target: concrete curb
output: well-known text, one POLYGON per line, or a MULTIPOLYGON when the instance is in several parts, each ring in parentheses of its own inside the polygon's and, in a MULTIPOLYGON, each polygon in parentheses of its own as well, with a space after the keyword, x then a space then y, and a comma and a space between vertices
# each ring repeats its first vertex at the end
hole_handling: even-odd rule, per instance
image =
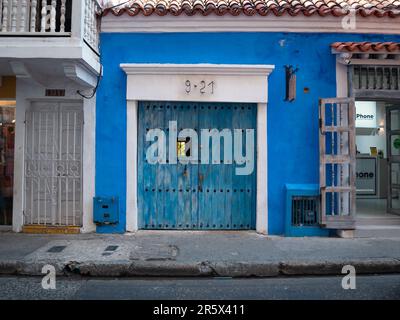
POLYGON ((108 262, 100 261, 87 261, 83 262, 71 261, 67 262, 53 261, 0 261, 0 275, 8 275, 42 276, 41 270, 44 265, 49 264, 54 266, 58 275, 66 276, 71 275, 76 275, 94 277, 137 277, 150 276, 173 277, 261 277, 327 275, 342 275, 341 271, 344 265, 351 265, 355 267, 357 274, 371 274, 400 273, 400 260, 392 258, 384 258, 380 259, 373 259, 333 261, 287 261, 277 262, 273 261, 259 262, 242 262, 222 261, 214 262, 210 261, 182 263, 174 261, 133 261, 128 260, 108 262))

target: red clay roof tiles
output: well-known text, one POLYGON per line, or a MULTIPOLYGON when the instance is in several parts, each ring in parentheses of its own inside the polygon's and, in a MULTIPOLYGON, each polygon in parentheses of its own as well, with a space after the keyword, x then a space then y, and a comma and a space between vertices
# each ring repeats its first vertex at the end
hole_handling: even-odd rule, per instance
POLYGON ((396 52, 400 52, 400 43, 392 42, 334 42, 331 46, 335 51, 340 52, 386 52, 391 53, 396 52))
POLYGON ((338 16, 343 16, 349 14, 349 8, 354 9, 357 14, 364 17, 374 15, 378 17, 388 16, 393 17, 400 16, 400 0, 133 0, 126 4, 106 11, 110 11, 116 15, 120 15, 125 12, 132 16, 141 13, 146 16, 154 14, 161 16, 168 14, 175 15, 179 15, 184 14, 189 16, 197 14, 204 15, 214 14, 219 15, 229 14, 234 16, 242 14, 252 16, 257 14, 263 16, 271 14, 278 16, 287 14, 292 16, 296 16, 302 14, 306 16, 316 15, 325 16, 329 15, 338 16))

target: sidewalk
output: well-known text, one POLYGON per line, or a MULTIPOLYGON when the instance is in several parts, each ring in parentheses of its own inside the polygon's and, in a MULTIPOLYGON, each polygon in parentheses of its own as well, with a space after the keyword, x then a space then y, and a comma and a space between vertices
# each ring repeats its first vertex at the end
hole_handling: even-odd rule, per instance
POLYGON ((47 263, 55 266, 58 274, 68 275, 73 274, 102 277, 133 276, 221 276, 233 277, 301 275, 318 275, 341 274, 342 265, 350 264, 355 266, 357 273, 400 273, 400 238, 384 239, 300 238, 271 237, 259 235, 254 232, 237 232, 141 231, 134 234, 116 235, 83 234, 77 235, 41 235, 19 234, 8 232, 0 232, 0 274, 41 275, 41 269, 47 263))

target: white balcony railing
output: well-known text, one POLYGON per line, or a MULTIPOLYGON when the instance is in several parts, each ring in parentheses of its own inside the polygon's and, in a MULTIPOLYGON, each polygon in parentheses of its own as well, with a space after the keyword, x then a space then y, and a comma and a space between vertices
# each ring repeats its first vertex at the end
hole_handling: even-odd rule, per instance
POLYGON ((83 38, 87 44, 97 51, 98 49, 98 19, 97 12, 98 8, 97 1, 93 0, 0 0, 0 36, 48 36, 55 37, 59 36, 66 37, 76 34, 83 38))
POLYGON ((99 19, 97 14, 100 8, 99 7, 97 1, 91 0, 84 0, 85 5, 84 14, 84 31, 83 35, 84 39, 88 44, 90 46, 97 51, 99 44, 99 30, 98 21, 99 19))

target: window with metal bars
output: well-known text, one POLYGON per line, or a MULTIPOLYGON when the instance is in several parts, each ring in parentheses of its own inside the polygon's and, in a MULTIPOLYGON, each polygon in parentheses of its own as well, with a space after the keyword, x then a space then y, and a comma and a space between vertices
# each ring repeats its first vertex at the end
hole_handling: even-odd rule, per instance
POLYGON ((318 226, 319 220, 319 197, 315 196, 293 196, 292 199, 291 222, 292 226, 298 226, 296 227, 305 226, 318 226))
POLYGON ((400 66, 380 66, 358 65, 354 65, 352 69, 352 75, 353 89, 358 90, 400 90, 400 66))

